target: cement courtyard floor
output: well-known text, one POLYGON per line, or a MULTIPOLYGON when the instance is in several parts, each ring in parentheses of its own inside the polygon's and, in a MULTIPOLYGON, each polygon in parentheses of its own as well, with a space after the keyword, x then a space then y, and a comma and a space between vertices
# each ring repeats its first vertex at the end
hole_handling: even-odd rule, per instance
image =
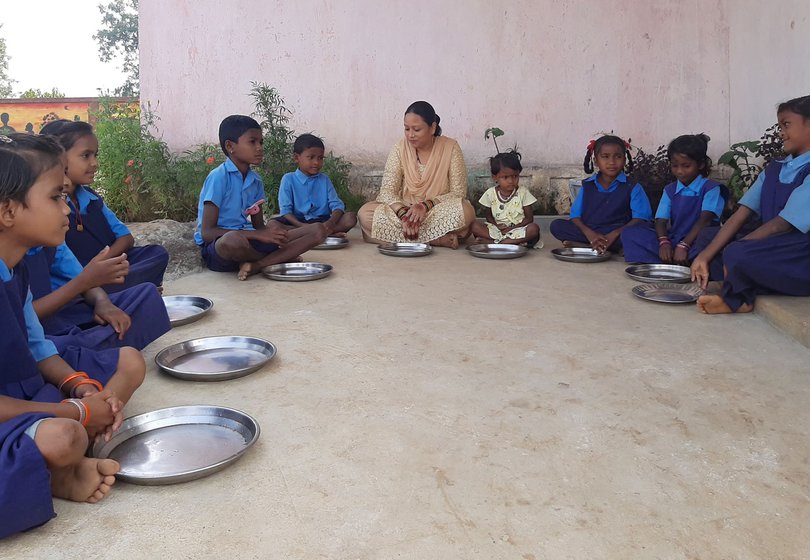
POLYGON ((806 428, 810 425, 810 351, 755 316, 706 317, 690 306, 657 305, 634 299, 620 261, 586 265, 557 262, 546 249, 514 261, 485 261, 445 249, 422 259, 393 259, 360 242, 355 230, 349 249, 309 253, 307 258, 335 265, 332 277, 312 283, 277 283, 258 277, 241 284, 230 274, 203 273, 167 283, 168 294, 193 293, 213 298, 216 308, 204 321, 175 329, 147 349, 148 379, 127 408, 129 415, 180 404, 220 404, 241 409, 258 418, 264 432, 256 446, 231 468, 205 479, 162 488, 117 484, 112 495, 98 506, 57 501, 58 517, 40 529, 0 542, 2 558, 77 558, 524 559, 807 559, 810 548, 810 457, 806 428), (186 339, 215 334, 257 335, 275 342, 280 353, 268 367, 249 377, 220 383, 191 383, 157 373, 152 358, 161 347, 186 339))

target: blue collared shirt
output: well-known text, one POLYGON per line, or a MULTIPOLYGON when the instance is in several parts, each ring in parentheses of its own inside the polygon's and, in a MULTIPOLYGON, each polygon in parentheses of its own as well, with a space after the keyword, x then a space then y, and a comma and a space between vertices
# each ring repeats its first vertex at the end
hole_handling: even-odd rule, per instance
MULTIPOLYGON (((797 229, 803 233, 810 231, 810 177, 809 175, 791 194, 785 206, 778 215, 784 219, 797 229)), ((791 155, 780 161, 784 162, 779 174, 780 181, 784 183, 791 183, 805 166, 810 164, 810 151, 795 157, 791 155)), ((764 170, 740 200, 739 203, 760 214, 761 206, 761 193, 765 178, 764 170)))
MULTIPOLYGON (((725 205, 725 201, 721 195, 721 190, 719 184, 705 194, 700 211, 712 212, 719 218, 722 214, 725 205)), ((681 181, 677 181, 675 193, 688 197, 696 197, 700 195, 700 192, 707 178, 699 174, 689 185, 685 186, 681 181)), ((671 218, 671 201, 665 189, 662 195, 655 217, 657 219, 663 219, 667 220, 671 218)))
MULTIPOLYGON (((65 242, 57 246, 54 260, 50 267, 50 277, 51 287, 54 291, 60 288, 76 277, 83 271, 83 267, 65 242)), ((27 253, 29 255, 34 255, 42 251, 42 247, 31 248, 27 253)))
MULTIPOLYGON (((34 310, 32 302, 32 295, 29 288, 23 307, 24 318, 26 325, 28 340, 28 346, 34 358, 37 362, 58 354, 55 345, 49 340, 45 336, 43 328, 34 310)), ((12 279, 12 273, 2 259, 0 259, 0 281, 7 282, 12 279)))
MULTIPOLYGON (((652 216, 652 209, 648 198, 641 184, 637 183, 632 189, 630 203, 633 219, 651 220, 652 216)), ((628 179, 624 172, 621 172, 606 190, 599 184, 598 179, 599 172, 592 174, 592 179, 596 182, 597 188, 604 192, 613 192, 618 188, 620 183, 627 183, 628 179)), ((570 213, 570 218, 581 218, 582 212, 584 189, 580 189, 576 198, 572 205, 570 213)))
POLYGON ((229 158, 226 161, 210 172, 205 181, 200 194, 198 208, 198 219, 194 239, 198 245, 203 245, 201 229, 204 205, 207 201, 213 204, 220 210, 216 227, 232 230, 254 230, 249 216, 244 215, 244 211, 265 197, 264 188, 261 178, 251 169, 243 179, 241 172, 229 158))
POLYGON ((279 211, 280 215, 293 214, 298 220, 310 220, 327 217, 335 210, 345 210, 345 205, 340 199, 329 177, 322 173, 311 176, 306 175, 299 169, 294 172, 285 174, 281 181, 279 189, 279 211))
MULTIPOLYGON (((101 212, 111 229, 116 238, 122 237, 131 233, 127 226, 121 222, 113 212, 102 201, 101 212)), ((79 212, 86 215, 88 203, 93 200, 98 200, 100 198, 82 186, 76 188, 75 194, 79 204, 79 212)), ((73 212, 76 211, 72 201, 69 197, 67 202, 73 212)))

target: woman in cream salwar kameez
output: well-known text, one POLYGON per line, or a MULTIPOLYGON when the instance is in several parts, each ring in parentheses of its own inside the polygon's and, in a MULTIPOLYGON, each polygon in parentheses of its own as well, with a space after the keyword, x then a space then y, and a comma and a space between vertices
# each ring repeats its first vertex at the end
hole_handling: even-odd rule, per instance
POLYGON ((357 213, 366 242, 423 242, 438 246, 457 248, 460 240, 467 236, 475 215, 474 209, 467 199, 467 172, 462 153, 456 141, 442 136, 438 116, 428 102, 420 101, 409 106, 404 117, 405 137, 392 149, 387 161, 380 191, 375 202, 366 203, 357 213))

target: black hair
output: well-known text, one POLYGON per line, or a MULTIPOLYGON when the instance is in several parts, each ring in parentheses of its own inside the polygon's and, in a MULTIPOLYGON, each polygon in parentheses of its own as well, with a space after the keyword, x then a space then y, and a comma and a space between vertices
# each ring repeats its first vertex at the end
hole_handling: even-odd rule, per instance
POLYGON ((781 113, 787 111, 803 116, 805 118, 810 118, 810 95, 795 98, 782 103, 778 106, 777 113, 781 113))
POLYGON ((667 157, 670 161, 674 154, 681 154, 696 162, 699 167, 701 176, 708 177, 712 164, 711 158, 707 155, 708 145, 710 137, 704 133, 693 135, 681 135, 670 142, 667 149, 667 157))
POLYGON ((42 174, 58 166, 63 167, 62 156, 64 152, 60 144, 54 139, 48 136, 41 136, 24 133, 12 133, 6 136, 0 136, 0 201, 13 200, 24 202, 30 188, 42 174))
POLYGON ((603 147, 607 145, 615 145, 620 147, 624 152, 626 160, 625 168, 628 173, 633 170, 633 161, 629 149, 629 143, 617 136, 613 135, 604 135, 595 140, 588 146, 583 164, 583 168, 586 173, 590 174, 594 172, 593 158, 598 155, 603 147))
POLYGON ((495 176, 504 168, 510 169, 518 172, 518 173, 522 171, 521 158, 521 154, 513 149, 507 152, 501 152, 489 159, 491 174, 495 176))
POLYGON ((223 120, 219 127, 219 141, 221 147, 227 158, 230 155, 226 149, 225 141, 237 142, 242 135, 249 130, 256 129, 261 131, 261 127, 257 121, 249 116, 241 115, 230 115, 223 120))
POLYGON ((25 204, 25 198, 32 185, 36 182, 36 178, 26 160, 19 155, 0 146, 0 202, 15 201, 25 204))
POLYGON ((94 134, 92 126, 89 123, 81 121, 75 121, 64 119, 60 119, 50 122, 41 128, 40 134, 54 136, 66 151, 71 149, 77 140, 85 136, 94 134))
POLYGON ((293 145, 293 154, 302 154, 306 149, 315 148, 325 149, 322 139, 312 134, 307 133, 299 136, 295 141, 293 145))
POLYGON ((442 130, 439 124, 440 122, 440 118, 436 113, 432 105, 425 101, 416 101, 409 106, 405 111, 405 115, 412 113, 417 115, 422 118, 427 125, 432 126, 435 122, 436 126, 436 129, 433 136, 439 136, 442 134, 442 130))

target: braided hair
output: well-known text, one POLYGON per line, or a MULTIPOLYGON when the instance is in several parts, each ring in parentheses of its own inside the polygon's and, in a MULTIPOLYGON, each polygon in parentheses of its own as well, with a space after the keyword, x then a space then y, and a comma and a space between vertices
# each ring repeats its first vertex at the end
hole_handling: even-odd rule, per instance
POLYGON ((614 145, 618 146, 624 150, 626 160, 625 169, 628 173, 632 171, 633 167, 633 161, 629 150, 630 144, 619 137, 614 135, 605 135, 593 140, 589 143, 583 163, 584 172, 591 175, 594 171, 594 165, 593 160, 600 152, 602 148, 607 145, 614 145))

